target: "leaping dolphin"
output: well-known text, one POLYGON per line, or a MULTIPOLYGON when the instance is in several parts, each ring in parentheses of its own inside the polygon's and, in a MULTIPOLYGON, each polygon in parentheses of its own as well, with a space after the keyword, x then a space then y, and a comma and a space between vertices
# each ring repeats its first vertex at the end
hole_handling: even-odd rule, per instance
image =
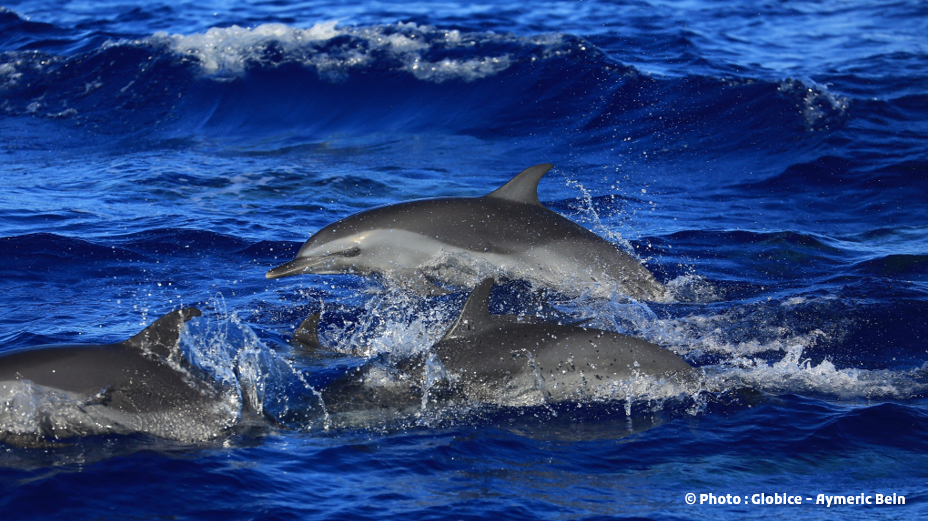
POLYGON ((168 313, 134 336, 120 343, 104 345, 47 346, 17 350, 0 354, 0 393, 7 407, 0 406, 0 440, 19 445, 43 446, 46 440, 100 434, 148 433, 163 438, 190 441, 214 438, 234 423, 236 417, 222 388, 183 358, 178 347, 179 337, 187 320, 202 314, 197 308, 187 308, 168 313))
POLYGON ((666 289, 638 261, 597 235, 542 205, 537 194, 538 181, 554 166, 541 164, 526 169, 500 188, 485 196, 425 199, 390 205, 363 211, 326 226, 306 241, 293 260, 267 271, 266 277, 272 279, 304 273, 379 275, 403 287, 426 294, 445 293, 435 282, 462 287, 472 287, 490 272, 511 278, 527 280, 571 295, 591 291, 605 294, 617 290, 635 299, 658 301, 666 299, 666 289), (449 259, 464 259, 464 265, 447 265, 449 259))

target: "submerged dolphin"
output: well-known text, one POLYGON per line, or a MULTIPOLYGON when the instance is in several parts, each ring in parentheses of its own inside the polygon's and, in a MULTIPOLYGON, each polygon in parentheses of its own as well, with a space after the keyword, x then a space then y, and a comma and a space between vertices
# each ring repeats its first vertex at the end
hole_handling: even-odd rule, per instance
MULTIPOLYGON (((596 400, 629 400, 641 395, 656 397, 675 396, 695 389, 696 371, 679 356, 650 342, 620 334, 576 325, 564 325, 521 321, 511 315, 490 315, 488 303, 494 279, 485 279, 470 295, 458 319, 441 340, 427 353, 389 363, 372 363, 346 369, 344 374, 319 391, 332 421, 358 424, 358 417, 369 423, 413 413, 427 403, 462 399, 468 402, 515 406, 529 406, 561 402, 596 400)), ((298 329, 297 344, 310 349, 322 348, 317 336, 318 315, 312 315, 298 329)))
POLYGON ((306 241, 293 260, 268 271, 266 277, 271 279, 304 273, 323 274, 355 273, 361 275, 379 274, 406 288, 425 293, 444 293, 432 281, 458 286, 472 286, 490 271, 538 283, 565 293, 580 293, 590 290, 606 292, 616 289, 636 299, 660 301, 666 298, 665 288, 636 260, 599 236, 543 206, 537 196, 537 183, 553 167, 549 163, 526 169, 500 188, 483 197, 467 198, 461 197, 418 200, 366 210, 326 226, 306 241), (463 259, 467 266, 447 266, 454 258, 463 259))
POLYGON ((0 354, 0 394, 7 407, 0 406, 0 440, 19 445, 42 445, 45 440, 99 434, 125 434, 139 432, 185 441, 211 439, 234 423, 235 415, 229 408, 223 389, 184 359, 178 349, 179 337, 186 321, 202 314, 197 308, 186 308, 166 314, 136 335, 120 343, 103 345, 46 346, 34 349, 23 349, 0 354))

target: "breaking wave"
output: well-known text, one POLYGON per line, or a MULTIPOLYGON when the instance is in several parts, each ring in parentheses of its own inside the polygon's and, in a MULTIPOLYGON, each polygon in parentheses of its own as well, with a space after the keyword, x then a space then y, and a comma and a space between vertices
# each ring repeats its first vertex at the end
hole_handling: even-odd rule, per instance
MULTIPOLYGON (((613 60, 588 40, 564 32, 524 36, 510 33, 472 32, 409 23, 351 27, 328 21, 305 29, 281 24, 221 27, 194 34, 159 33, 139 39, 109 39, 93 49, 53 53, 54 45, 26 51, 23 46, 0 53, 0 115, 37 117, 79 127, 95 135, 156 135, 167 139, 190 138, 190 132, 219 138, 276 135, 284 128, 295 134, 323 139, 337 133, 366 134, 372 130, 466 134, 482 137, 536 134, 540 128, 560 137, 564 128, 585 132, 585 144, 611 146, 620 141, 645 139, 664 149, 669 129, 676 133, 707 124, 723 129, 725 135, 706 139, 739 142, 747 129, 778 123, 784 140, 804 131, 841 126, 851 101, 809 80, 773 81, 749 78, 655 77, 613 60), (631 119, 637 124, 624 135, 615 135, 615 129, 631 119), (722 116, 727 124, 714 124, 722 116)), ((12 31, 30 32, 19 23, 6 24, 12 31)), ((5 19, 19 19, 11 11, 4 11, 5 19)))

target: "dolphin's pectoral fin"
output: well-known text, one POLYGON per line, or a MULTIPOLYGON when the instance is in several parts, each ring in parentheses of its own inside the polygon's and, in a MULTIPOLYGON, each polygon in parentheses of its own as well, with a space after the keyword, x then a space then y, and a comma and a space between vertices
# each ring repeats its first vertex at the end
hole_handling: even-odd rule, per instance
POLYGON ((554 166, 546 163, 533 166, 521 172, 503 186, 487 195, 486 197, 502 199, 513 202, 542 206, 537 194, 537 187, 540 179, 554 166))
POLYGON ((465 303, 458 319, 445 335, 443 339, 459 338, 482 330, 487 327, 493 326, 496 322, 489 311, 489 296, 495 282, 493 278, 488 278, 479 283, 465 303))
POLYGON ((318 337, 318 328, 321 316, 319 313, 314 313, 305 319, 296 329, 291 340, 291 344, 305 349, 314 351, 318 349, 325 349, 321 344, 318 337))
POLYGON ((149 350, 163 357, 168 357, 177 349, 181 332, 185 323, 191 319, 202 315, 201 311, 193 306, 174 311, 164 315, 139 333, 118 345, 129 348, 149 350))

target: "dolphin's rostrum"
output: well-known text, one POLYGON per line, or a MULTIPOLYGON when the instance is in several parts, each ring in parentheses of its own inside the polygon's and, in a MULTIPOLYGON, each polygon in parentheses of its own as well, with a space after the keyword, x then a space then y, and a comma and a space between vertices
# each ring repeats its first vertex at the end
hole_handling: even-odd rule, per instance
POLYGON ((638 261, 590 231, 543 206, 537 196, 537 183, 553 166, 541 164, 526 169, 500 188, 485 196, 472 198, 440 198, 412 201, 366 210, 326 226, 306 241, 293 260, 267 271, 266 278, 278 278, 305 273, 379 275, 403 287, 427 294, 444 293, 434 282, 470 288, 487 275, 527 280, 571 295, 590 291, 607 294, 615 290, 636 299, 659 301, 666 298, 665 288, 638 261))

